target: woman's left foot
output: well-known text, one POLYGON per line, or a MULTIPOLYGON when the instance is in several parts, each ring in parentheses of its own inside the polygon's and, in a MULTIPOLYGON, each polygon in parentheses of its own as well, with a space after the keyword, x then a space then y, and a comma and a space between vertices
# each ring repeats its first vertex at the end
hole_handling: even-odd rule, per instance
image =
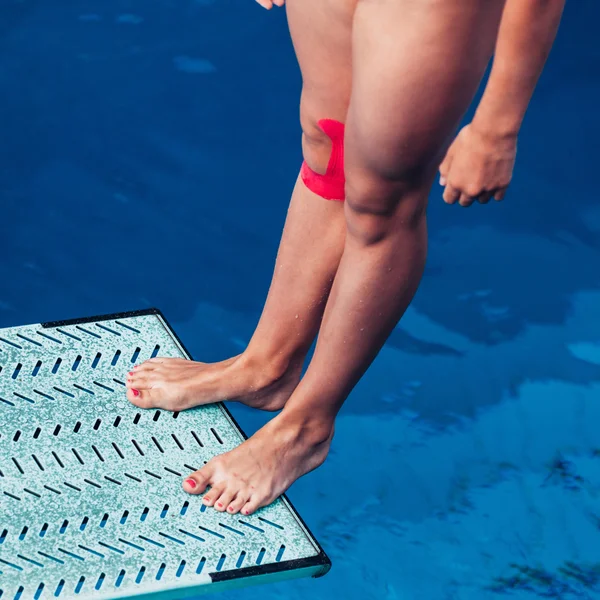
POLYGON ((277 411, 282 409, 300 381, 302 360, 284 360, 282 355, 257 359, 245 353, 227 360, 210 364, 196 362, 178 358, 155 358, 146 361, 129 372, 126 383, 128 400, 140 408, 158 408, 174 411, 181 411, 197 406, 225 400, 234 400, 260 410, 277 411))
POLYGON ((333 424, 311 416, 292 414, 284 410, 253 436, 238 447, 231 451, 213 458, 205 466, 188 477, 183 483, 184 490, 191 494, 201 494, 210 487, 204 498, 204 504, 214 507, 217 511, 248 515, 269 504, 286 491, 297 479, 321 465, 327 456, 333 435, 333 424))

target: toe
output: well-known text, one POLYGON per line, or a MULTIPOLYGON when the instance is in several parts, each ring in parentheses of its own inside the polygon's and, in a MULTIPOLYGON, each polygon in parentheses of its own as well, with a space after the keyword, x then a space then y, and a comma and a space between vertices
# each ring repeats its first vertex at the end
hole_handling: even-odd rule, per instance
POLYGON ((140 373, 145 372, 152 370, 156 368, 157 364, 151 361, 155 359, 152 359, 145 361, 142 363, 133 367, 133 371, 136 373, 140 373))
POLYGON ((152 388, 152 380, 147 373, 129 372, 127 378, 126 385, 128 389, 135 389, 139 390, 150 389, 152 388))
POLYGON ((250 515, 254 513, 258 509, 266 504, 266 502, 261 502, 260 497, 256 495, 252 495, 242 508, 240 512, 244 515, 250 515))
POLYGON ((210 485, 212 473, 210 468, 205 467, 193 473, 186 478, 183 483, 183 487, 186 492, 197 495, 204 493, 208 485, 210 485))
POLYGON ((248 502, 249 496, 248 492, 241 490, 233 500, 229 504, 227 508, 227 512, 231 514, 235 514, 239 513, 243 506, 248 502))
POLYGON ((127 389, 126 396, 129 401, 134 405, 140 408, 147 408, 147 407, 141 396, 141 393, 137 389, 133 388, 134 389, 127 389))
POLYGON ((141 369, 143 367, 147 369, 150 368, 155 368, 157 365, 162 363, 166 361, 167 359, 160 357, 155 357, 157 358, 152 358, 145 361, 140 366, 141 369))
POLYGON ((154 399, 152 394, 152 390, 139 390, 134 387, 129 388, 131 389, 127 389, 126 396, 129 401, 134 405, 140 408, 145 409, 153 408, 158 406, 154 399))
POLYGON ((204 496, 203 499, 203 503, 207 506, 211 507, 214 506, 216 501, 222 494, 224 492, 225 486, 224 484, 214 485, 204 496))
POLYGON ((146 368, 155 368, 159 365, 166 365, 170 364, 183 363, 187 364, 191 362, 185 359, 180 358, 176 357, 157 357, 146 360, 142 365, 146 365, 146 368))
POLYGON ((230 504, 236 495, 237 490, 231 482, 223 491, 219 498, 217 498, 214 504, 215 509, 220 512, 224 512, 230 504))

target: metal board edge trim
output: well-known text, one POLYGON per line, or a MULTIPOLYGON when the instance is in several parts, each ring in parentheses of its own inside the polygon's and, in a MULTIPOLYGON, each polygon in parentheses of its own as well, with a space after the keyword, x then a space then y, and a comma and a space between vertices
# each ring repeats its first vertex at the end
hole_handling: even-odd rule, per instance
POLYGON ((40 324, 44 329, 73 325, 110 320, 114 320, 124 318, 128 318, 152 315, 160 315, 170 331, 173 333, 171 328, 162 314, 161 311, 155 308, 146 308, 148 309, 143 309, 109 314, 97 316, 70 319, 46 322, 40 324))
MULTIPOLYGON (((205 581, 191 586, 161 588, 141 591, 139 595, 135 596, 135 600, 171 600, 197 597, 201 595, 224 592, 224 591, 256 586, 258 585, 311 577, 315 578, 319 577, 319 568, 315 566, 302 566, 292 570, 267 572, 251 575, 243 581, 239 581, 237 577, 218 581, 213 581, 207 573, 205 581)), ((124 597, 117 593, 108 596, 103 600, 120 600, 124 597)))
POLYGON ((209 573, 213 583, 228 581, 239 578, 249 578, 287 571, 295 571, 308 568, 316 568, 316 572, 312 576, 316 578, 323 576, 328 572, 331 565, 330 560, 322 549, 319 554, 313 557, 280 562, 237 569, 209 573))

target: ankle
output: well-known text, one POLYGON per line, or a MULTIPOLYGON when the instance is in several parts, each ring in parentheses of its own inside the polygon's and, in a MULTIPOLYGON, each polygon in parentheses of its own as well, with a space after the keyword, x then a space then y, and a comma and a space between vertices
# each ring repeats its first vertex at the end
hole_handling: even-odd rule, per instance
POLYGON ((302 366, 302 361, 295 360, 280 353, 257 352, 249 347, 245 352, 238 356, 235 362, 236 367, 248 373, 252 381, 251 385, 256 389, 263 389, 277 382, 291 373, 297 373, 299 377, 302 366))
POLYGON ((283 410, 279 416, 280 421, 285 423, 285 428, 289 430, 290 436, 296 439, 301 439, 306 443, 312 446, 319 446, 330 443, 333 436, 335 420, 326 414, 309 410, 303 410, 296 408, 290 408, 288 404, 283 410))
POLYGON ((281 348, 277 348, 261 347, 250 342, 249 346, 239 358, 241 366, 258 373, 262 373, 266 381, 272 383, 277 381, 292 372, 301 372, 306 353, 301 351, 292 352, 281 348))

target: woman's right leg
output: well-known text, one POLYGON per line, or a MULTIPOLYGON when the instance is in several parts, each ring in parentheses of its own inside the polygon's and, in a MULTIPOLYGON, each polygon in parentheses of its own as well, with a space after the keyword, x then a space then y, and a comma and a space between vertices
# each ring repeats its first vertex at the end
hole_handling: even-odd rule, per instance
MULTIPOLYGON (((493 50, 504 0, 359 0, 354 19, 353 44, 353 88, 347 123, 346 242, 319 334, 319 339, 310 366, 281 413, 240 446, 214 458, 183 482, 186 492, 202 495, 207 486, 212 487, 204 498, 205 504, 232 513, 250 514, 273 501, 297 479, 317 467, 326 459, 334 429, 334 420, 345 399, 370 364, 410 302, 420 280, 425 260, 427 236, 425 210, 429 191, 448 140, 475 93, 493 50)), ((369 473, 355 472, 368 485, 369 473)))
MULTIPOLYGON (((236 399, 255 407, 270 410, 280 410, 298 383, 304 359, 319 329, 324 309, 343 250, 345 237, 344 203, 326 200, 310 191, 299 177, 295 185, 268 295, 260 321, 246 351, 242 355, 221 363, 205 364, 175 359, 155 358, 144 363, 129 376, 127 396, 132 403, 143 408, 157 407, 176 410, 226 399, 236 399)), ((331 150, 331 141, 318 125, 319 120, 328 118, 345 123, 351 88, 351 41, 353 16, 356 0, 288 0, 287 11, 290 30, 303 78, 301 105, 302 143, 305 161, 314 172, 325 173, 331 150)), ((253 190, 257 197, 261 190, 253 190)))

